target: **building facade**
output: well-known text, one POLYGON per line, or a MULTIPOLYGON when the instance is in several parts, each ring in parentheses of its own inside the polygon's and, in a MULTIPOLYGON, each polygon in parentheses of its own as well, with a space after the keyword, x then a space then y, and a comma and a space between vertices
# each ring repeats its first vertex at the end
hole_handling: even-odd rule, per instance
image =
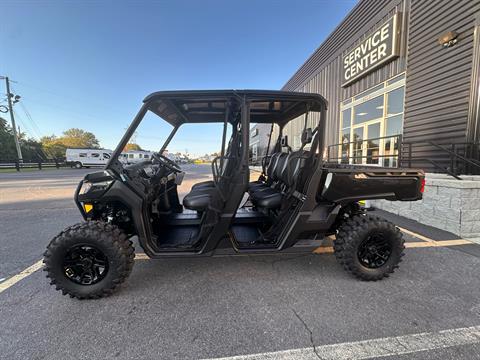
POLYGON ((267 148, 269 144, 270 133, 272 132, 272 139, 270 145, 270 151, 271 151, 278 136, 278 126, 274 125, 273 130, 271 124, 253 124, 250 130, 249 149, 250 147, 249 156, 249 160, 250 164, 256 166, 261 166, 263 158, 267 155, 267 148))
MULTIPOLYGON (((480 101, 480 0, 361 0, 331 34, 286 83, 282 90, 321 93, 329 102, 325 138, 328 147, 324 156, 335 162, 370 165, 420 167, 433 172, 450 172, 453 166, 457 173, 472 171, 473 162, 453 162, 451 151, 473 161, 477 160, 480 137, 479 105, 480 101)), ((299 146, 303 119, 295 119, 285 130, 293 147, 299 146)), ((310 119, 312 126, 317 119, 313 115, 310 119)))

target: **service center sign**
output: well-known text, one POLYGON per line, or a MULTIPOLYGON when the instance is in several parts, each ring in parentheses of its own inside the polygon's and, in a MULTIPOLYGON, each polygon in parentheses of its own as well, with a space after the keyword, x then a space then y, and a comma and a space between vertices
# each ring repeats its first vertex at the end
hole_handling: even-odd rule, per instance
POLYGON ((347 86, 359 78, 365 75, 379 66, 398 57, 399 19, 400 13, 397 13, 361 43, 346 54, 343 58, 343 86, 347 86))

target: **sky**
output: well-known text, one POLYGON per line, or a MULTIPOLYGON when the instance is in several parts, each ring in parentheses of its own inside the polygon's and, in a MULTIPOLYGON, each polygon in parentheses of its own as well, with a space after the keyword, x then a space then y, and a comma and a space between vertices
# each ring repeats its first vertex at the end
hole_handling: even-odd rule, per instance
MULTIPOLYGON (((13 92, 22 96, 21 103, 14 106, 18 124, 29 136, 36 138, 46 135, 60 135, 65 130, 75 127, 94 132, 103 148, 113 149, 138 110, 144 97, 153 91, 185 89, 280 89, 356 4, 356 0, 275 0, 121 1, 47 1, 1 0, 0 45, 0 76, 8 76, 15 81, 12 85, 13 92)), ((190 125, 177 133, 169 148, 171 152, 179 151, 194 154, 212 153, 219 150, 221 139, 220 126, 190 125)), ((135 140, 143 149, 158 150, 170 131, 170 126, 158 117, 149 116, 137 131, 135 140)), ((4 99, 5 85, 0 83, 0 104, 4 99)))

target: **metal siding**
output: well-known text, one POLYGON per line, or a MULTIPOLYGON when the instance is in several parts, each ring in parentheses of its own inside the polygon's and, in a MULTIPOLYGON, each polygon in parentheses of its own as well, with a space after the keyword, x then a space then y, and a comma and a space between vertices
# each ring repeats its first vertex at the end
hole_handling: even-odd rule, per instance
MULTIPOLYGON (((475 20, 475 14, 480 8, 480 0, 474 0, 464 1, 440 0, 429 2, 422 0, 412 0, 409 29, 408 58, 405 103, 404 141, 414 143, 414 153, 441 162, 446 165, 445 155, 434 147, 419 144, 430 140, 439 143, 466 142, 466 136, 473 57, 473 40, 475 20), (457 44, 450 48, 443 48, 437 41, 438 37, 447 31, 456 31, 459 35, 457 44)), ((425 163, 418 165, 428 169, 429 165, 425 163)))
MULTIPOLYGON (((326 146, 338 143, 340 116, 340 103, 344 100, 394 76, 404 71, 406 63, 408 10, 409 0, 394 1, 384 0, 364 0, 359 2, 336 29, 310 57, 285 85, 282 90, 315 92, 322 94, 329 102, 325 135, 326 146), (342 58, 351 48, 360 43, 396 12, 403 12, 402 29, 400 40, 400 56, 396 59, 373 71, 347 87, 342 89, 342 58)), ((298 135, 302 128, 302 119, 292 121, 292 125, 287 128, 285 132, 291 137, 298 135)))

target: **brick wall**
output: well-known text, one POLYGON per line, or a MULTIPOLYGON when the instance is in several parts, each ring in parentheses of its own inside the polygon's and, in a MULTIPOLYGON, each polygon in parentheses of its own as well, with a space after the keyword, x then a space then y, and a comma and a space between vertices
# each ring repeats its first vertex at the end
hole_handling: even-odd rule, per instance
POLYGON ((372 206, 409 218, 424 224, 448 231, 465 238, 471 238, 480 237, 480 176, 464 176, 462 180, 458 180, 437 174, 427 174, 424 196, 422 200, 414 202, 389 201, 383 200, 372 201, 372 206))

